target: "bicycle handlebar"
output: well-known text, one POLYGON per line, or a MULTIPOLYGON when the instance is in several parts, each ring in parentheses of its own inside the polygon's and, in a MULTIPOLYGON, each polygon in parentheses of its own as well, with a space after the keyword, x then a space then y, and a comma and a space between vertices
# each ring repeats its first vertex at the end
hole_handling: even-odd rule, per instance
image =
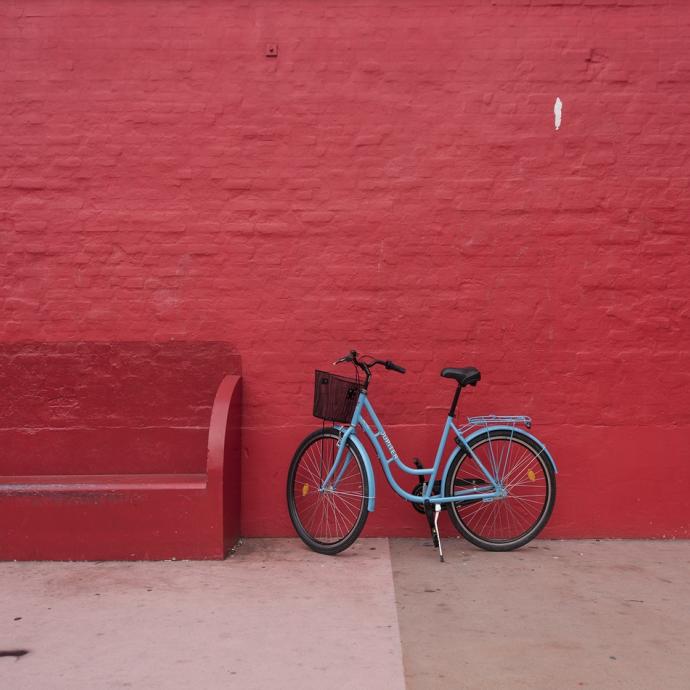
POLYGON ((388 370, 392 370, 402 374, 406 373, 406 369, 390 360, 381 360, 372 358, 372 362, 366 362, 358 358, 358 353, 353 350, 347 355, 335 361, 334 365, 344 362, 352 362, 359 368, 363 370, 368 378, 370 375, 370 367, 381 364, 388 370))
POLYGON ((334 366, 344 362, 352 362, 353 360, 352 355, 347 355, 333 362, 334 366))
POLYGON ((396 371, 402 374, 406 374, 406 370, 404 367, 400 366, 389 360, 384 363, 386 369, 396 371))

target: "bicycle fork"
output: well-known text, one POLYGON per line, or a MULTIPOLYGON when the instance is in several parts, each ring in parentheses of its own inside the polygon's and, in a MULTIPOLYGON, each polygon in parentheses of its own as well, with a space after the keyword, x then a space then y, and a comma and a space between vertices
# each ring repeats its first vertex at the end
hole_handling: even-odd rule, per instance
POLYGON ((428 499, 424 501, 424 510, 431 532, 432 539, 434 546, 438 548, 441 562, 445 562, 443 554, 441 541, 438 529, 438 521, 442 506, 438 503, 433 505, 428 499))

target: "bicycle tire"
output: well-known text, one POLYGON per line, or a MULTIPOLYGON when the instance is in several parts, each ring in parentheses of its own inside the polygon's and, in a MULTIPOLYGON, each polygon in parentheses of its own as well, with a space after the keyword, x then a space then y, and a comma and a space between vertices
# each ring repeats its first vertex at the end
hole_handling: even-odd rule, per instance
MULTIPOLYGON (((523 450, 524 457, 512 471, 512 479, 523 472, 528 476, 527 481, 513 482, 516 486, 507 486, 508 497, 491 501, 454 502, 447 505, 450 520, 466 540, 483 549, 491 551, 508 551, 522 547, 538 535, 547 523, 553 511, 556 495, 555 474, 550 460, 544 456, 543 447, 521 431, 508 429, 482 432, 469 445, 484 463, 479 451, 489 443, 489 452, 494 455, 493 442, 509 442, 505 464, 507 469, 513 444, 519 445, 523 450), (494 509, 490 506, 496 506, 492 526, 496 529, 496 523, 505 530, 504 526, 510 518, 510 510, 514 515, 522 509, 525 521, 529 518, 530 512, 539 508, 539 512, 521 532, 512 537, 489 536, 479 533, 478 526, 489 527, 491 515, 478 515, 483 510, 488 512, 494 509), (537 493, 521 495, 516 491, 518 483, 536 492, 542 481, 543 476, 544 495, 543 504, 539 506, 536 502, 537 493), (516 506, 505 507, 511 498, 520 501, 516 506), (504 505, 502 517, 497 517, 501 510, 500 504, 504 505)), ((445 488, 446 495, 452 495, 458 474, 466 462, 466 472, 476 474, 476 470, 471 469, 472 465, 478 469, 474 460, 466 451, 460 450, 454 458, 448 473, 445 488)), ((511 470, 507 470, 507 477, 511 479, 511 470)))
POLYGON ((363 460, 355 445, 349 439, 347 449, 355 460, 348 465, 348 469, 354 465, 357 471, 342 479, 347 482, 347 493, 335 490, 323 491, 310 484, 315 483, 316 463, 333 461, 334 457, 324 458, 324 454, 334 456, 333 442, 339 444, 343 434, 334 428, 314 431, 304 439, 293 456, 287 477, 287 500, 289 516, 298 535, 307 546, 319 554, 334 555, 350 547, 362 531, 368 515, 367 503, 369 490, 368 479, 363 460), (331 524, 333 517, 336 521, 344 515, 342 520, 345 527, 345 518, 351 518, 351 524, 342 535, 336 534, 337 526, 331 524), (318 526, 324 534, 317 534, 317 523, 312 519, 306 520, 306 516, 321 515, 318 526), (325 453, 324 440, 331 444, 331 450, 325 453), (300 473, 301 467, 306 469, 300 473))

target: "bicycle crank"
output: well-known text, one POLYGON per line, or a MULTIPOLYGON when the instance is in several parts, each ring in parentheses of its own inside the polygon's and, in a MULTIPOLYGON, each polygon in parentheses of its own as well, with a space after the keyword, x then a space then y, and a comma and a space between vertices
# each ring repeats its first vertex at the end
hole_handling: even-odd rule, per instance
MULTIPOLYGON (((455 479, 454 486, 461 489, 474 488, 478 490, 478 487, 486 485, 486 481, 478 478, 455 479)), ((413 495, 423 497, 427 484, 420 482, 410 491, 413 495)), ((422 503, 411 503, 414 510, 421 514, 425 514, 425 510, 422 503)), ((441 491, 441 481, 435 480, 432 495, 438 495, 441 491)), ((463 505, 470 505, 479 501, 471 499, 463 501, 463 505)), ((440 510, 447 510, 447 504, 443 504, 440 510)))

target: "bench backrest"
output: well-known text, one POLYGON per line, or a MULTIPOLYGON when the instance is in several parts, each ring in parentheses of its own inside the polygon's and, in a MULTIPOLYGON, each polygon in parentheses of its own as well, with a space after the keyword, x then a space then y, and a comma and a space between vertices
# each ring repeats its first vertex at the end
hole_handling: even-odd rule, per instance
POLYGON ((224 342, 172 342, 114 342, 0 343, 0 475, 65 474, 198 473, 205 472, 210 414, 216 391, 224 374, 240 374, 240 359, 232 347, 224 342))

